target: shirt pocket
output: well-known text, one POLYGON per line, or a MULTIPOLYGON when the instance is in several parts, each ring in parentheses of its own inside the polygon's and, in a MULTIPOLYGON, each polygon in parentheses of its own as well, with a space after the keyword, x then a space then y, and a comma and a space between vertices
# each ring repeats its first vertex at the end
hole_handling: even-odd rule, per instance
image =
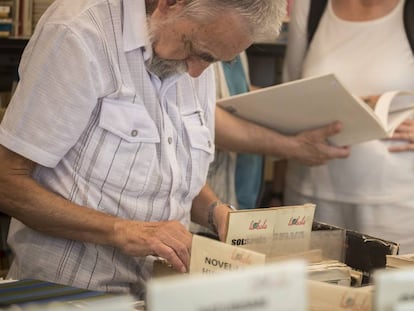
POLYGON ((214 144, 210 130, 206 125, 203 112, 201 111, 196 111, 196 112, 183 116, 183 122, 190 146, 190 158, 192 170, 191 171, 190 195, 195 195, 199 192, 206 182, 207 175, 209 166, 214 157, 214 144))
POLYGON ((120 137, 126 141, 132 143, 136 143, 140 142, 145 143, 160 143, 160 137, 156 126, 143 104, 135 104, 117 99, 104 98, 102 102, 99 124, 100 127, 120 137))
POLYGON ((134 195, 141 194, 146 188, 150 178, 158 173, 158 154, 157 149, 159 148, 160 138, 159 132, 155 123, 142 103, 132 103, 122 99, 104 98, 102 102, 98 127, 99 127, 102 134, 98 137, 105 137, 99 139, 100 149, 98 153, 92 178, 101 183, 101 186, 114 191, 129 191, 134 193, 134 195))

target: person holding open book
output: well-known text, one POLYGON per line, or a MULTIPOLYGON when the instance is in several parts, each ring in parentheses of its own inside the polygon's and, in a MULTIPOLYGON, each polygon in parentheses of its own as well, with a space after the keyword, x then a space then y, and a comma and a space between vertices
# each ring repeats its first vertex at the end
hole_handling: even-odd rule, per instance
MULTIPOLYGON (((287 53, 284 70, 284 80, 288 81, 333 72, 338 78, 353 94, 361 97, 373 106, 380 96, 389 91, 398 90, 414 92, 414 53, 407 37, 411 35, 403 22, 404 14, 414 14, 414 9, 407 9, 412 0, 303 0, 295 2, 289 26, 289 35, 287 53), (313 33, 309 22, 314 16, 316 6, 322 7, 320 18, 313 33)), ((295 204, 305 202, 316 203, 316 220, 359 231, 364 233, 400 243, 400 253, 414 252, 414 227, 412 223, 414 216, 414 120, 408 119, 399 126, 391 139, 372 141, 351 146, 351 155, 346 159, 333 160, 325 165, 310 168, 290 160, 287 169, 285 191, 285 204, 295 204)))
MULTIPOLYGON (((210 167, 207 181, 222 201, 230 203, 238 209, 250 209, 259 207, 263 180, 264 155, 293 159, 310 166, 323 164, 332 159, 345 157, 349 154, 349 150, 328 145, 326 139, 338 129, 337 124, 333 124, 313 130, 304 131, 296 135, 288 136, 231 115, 218 105, 216 111, 216 147, 215 158, 210 167)), ((218 99, 248 92, 260 88, 250 83, 247 57, 245 51, 231 62, 219 62, 214 64, 216 79, 216 91, 218 99)), ((255 106, 254 101, 250 105, 255 106)))
MULTIPOLYGON (((325 140, 339 131, 340 127, 335 123, 312 130, 304 131, 296 135, 288 136, 251 122, 242 119, 229 113, 219 106, 216 107, 215 141, 216 145, 214 161, 210 165, 207 182, 221 201, 228 203, 236 209, 250 209, 260 207, 260 195, 262 190, 263 176, 263 155, 270 155, 298 160, 307 165, 319 165, 334 158, 345 157, 349 154, 348 148, 335 147, 328 144, 325 140)), ((218 62, 214 64, 216 80, 216 93, 218 99, 244 93, 259 88, 250 84, 247 56, 244 51, 231 62, 218 62)), ((190 229, 194 232, 201 233, 211 232, 210 228, 204 228, 192 222, 190 229)))

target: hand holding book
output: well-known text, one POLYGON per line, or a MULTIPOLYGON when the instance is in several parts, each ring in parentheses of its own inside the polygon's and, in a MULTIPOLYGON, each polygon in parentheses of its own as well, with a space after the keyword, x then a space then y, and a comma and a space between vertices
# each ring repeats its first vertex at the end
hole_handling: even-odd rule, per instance
POLYGON ((217 102, 223 108, 241 117, 288 135, 294 135, 306 130, 314 129, 331 123, 335 121, 341 121, 343 128, 341 132, 329 138, 329 142, 337 146, 346 146, 372 140, 392 137, 393 132, 399 124, 414 114, 414 93, 406 92, 389 92, 382 95, 375 106, 375 110, 370 109, 363 100, 351 94, 333 74, 328 74, 298 80, 223 99, 217 102))

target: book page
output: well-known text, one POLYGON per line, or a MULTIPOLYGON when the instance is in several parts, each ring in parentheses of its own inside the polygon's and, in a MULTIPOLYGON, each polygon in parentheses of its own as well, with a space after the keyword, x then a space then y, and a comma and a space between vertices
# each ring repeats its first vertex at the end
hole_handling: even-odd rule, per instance
POLYGON ((375 107, 375 112, 381 121, 386 127, 386 129, 390 137, 396 128, 405 120, 409 118, 414 116, 414 93, 410 92, 402 91, 393 91, 382 94, 375 107))

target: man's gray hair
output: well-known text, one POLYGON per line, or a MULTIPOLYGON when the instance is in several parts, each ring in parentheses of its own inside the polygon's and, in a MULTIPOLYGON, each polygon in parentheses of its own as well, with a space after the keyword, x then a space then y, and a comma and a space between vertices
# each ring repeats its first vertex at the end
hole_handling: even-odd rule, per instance
POLYGON ((282 22, 286 14, 286 0, 186 0, 186 7, 183 13, 187 16, 201 21, 209 17, 215 17, 227 11, 230 13, 234 12, 239 14, 246 20, 246 30, 253 41, 265 40, 271 38, 275 38, 279 33, 282 22))

